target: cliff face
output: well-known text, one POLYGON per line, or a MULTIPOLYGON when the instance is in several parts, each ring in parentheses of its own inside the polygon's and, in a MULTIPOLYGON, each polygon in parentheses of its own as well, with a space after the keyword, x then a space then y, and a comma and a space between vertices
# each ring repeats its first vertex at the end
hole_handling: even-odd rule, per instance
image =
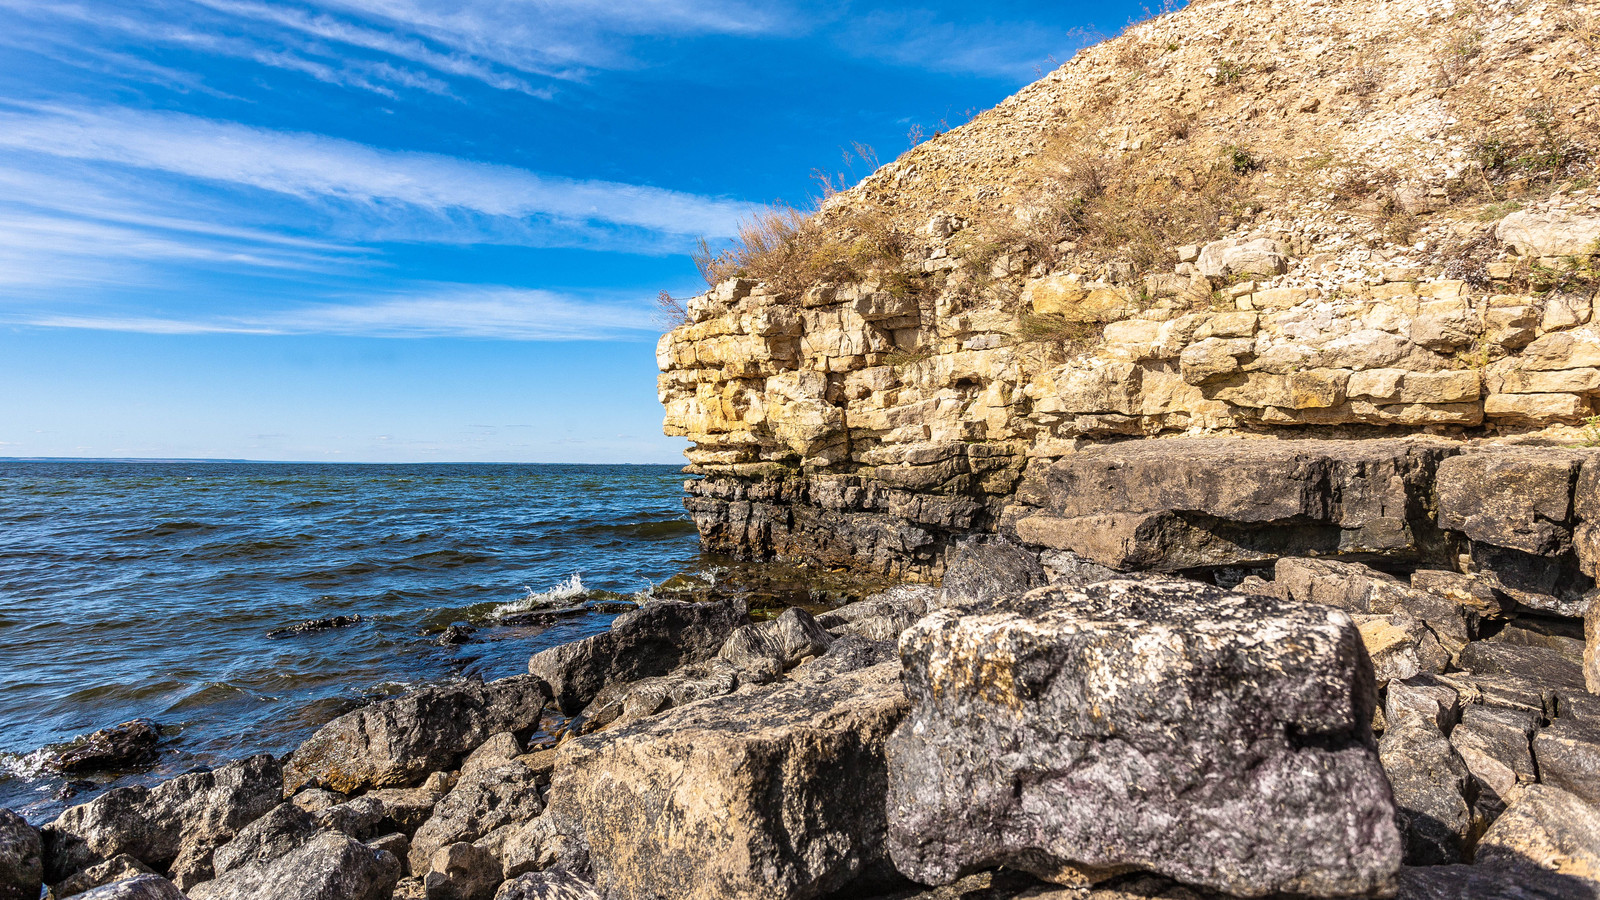
MULTIPOLYGON (((1600 392, 1600 321, 1591 321, 1600 271, 1600 192, 1593 186, 1600 141, 1600 3, 1313 2, 1200 2, 1091 49, 965 126, 917 146, 852 189, 829 198, 809 222, 770 221, 739 250, 706 262, 716 287, 686 302, 687 316, 658 346, 666 432, 692 440, 689 506, 708 549, 745 557, 798 559, 916 578, 938 576, 953 538, 972 532, 1021 530, 1029 542, 1083 552, 1089 538, 1053 539, 1038 517, 1062 502, 1049 474, 1100 443, 1175 436, 1485 439, 1532 431, 1565 444, 1593 444, 1593 401, 1600 392)), ((1153 452, 1175 474, 1206 455, 1166 443, 1153 452)), ((1271 560, 1264 551, 1198 558, 1198 563, 1271 560)), ((1327 479, 1304 490, 1339 505, 1327 479)), ((1406 553, 1444 551, 1405 539, 1406 553)), ((1073 500, 1081 520, 1096 498, 1073 500)), ((1319 520, 1305 509, 1281 519, 1319 520)))

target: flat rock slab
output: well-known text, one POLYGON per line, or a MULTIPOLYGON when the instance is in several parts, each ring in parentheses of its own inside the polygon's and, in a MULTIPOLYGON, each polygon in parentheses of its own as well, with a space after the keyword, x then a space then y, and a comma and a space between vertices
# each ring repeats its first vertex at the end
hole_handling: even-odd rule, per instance
POLYGON ((1128 869, 1143 869, 1248 898, 1289 891, 1317 896, 1356 896, 1393 889, 1402 851, 1394 804, 1370 730, 1376 694, 1372 667, 1350 615, 1327 607, 1228 592, 1193 583, 1121 581, 1098 584, 1082 592, 1047 587, 994 613, 937 611, 906 632, 900 644, 910 714, 890 742, 889 848, 898 869, 921 883, 944 884, 981 869, 1004 865, 1059 882, 1092 881, 1128 869))
POLYGON ((1090 449, 1061 459, 1019 488, 1018 500, 1038 509, 1016 520, 1017 534, 1026 542, 1074 552, 1112 568, 1169 571, 1194 567, 1266 562, 1284 556, 1347 554, 1417 555, 1433 537, 1429 503, 1437 466, 1457 449, 1450 443, 1413 441, 1281 441, 1234 439, 1176 439, 1128 442, 1090 449))
POLYGON ((701 701, 653 718, 581 738, 566 745, 552 779, 549 815, 569 822, 587 840, 596 889, 607 900, 720 900, 808 900, 890 872, 884 844, 887 777, 883 746, 907 707, 898 679, 899 663, 890 662, 816 683, 793 683, 701 701))

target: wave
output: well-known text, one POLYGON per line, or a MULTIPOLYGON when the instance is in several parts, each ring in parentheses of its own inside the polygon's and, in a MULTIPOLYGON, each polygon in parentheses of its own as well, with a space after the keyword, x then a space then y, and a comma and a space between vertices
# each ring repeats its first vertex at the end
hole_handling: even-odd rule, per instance
POLYGON ((573 534, 590 536, 613 535, 641 540, 663 540, 681 537, 696 533, 696 527, 691 519, 672 519, 618 524, 597 525, 573 529, 573 534))
POLYGON ((578 573, 574 573, 568 578, 542 592, 536 591, 524 585, 526 595, 519 600, 499 605, 491 614, 492 618, 502 618, 511 615, 562 606, 579 599, 585 594, 586 590, 578 573))

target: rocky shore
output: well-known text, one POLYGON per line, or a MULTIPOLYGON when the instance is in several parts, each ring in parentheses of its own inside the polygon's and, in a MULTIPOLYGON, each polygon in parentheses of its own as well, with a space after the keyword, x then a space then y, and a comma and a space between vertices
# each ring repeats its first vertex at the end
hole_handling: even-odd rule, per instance
MULTIPOLYGON (((759 588, 695 600, 655 599, 617 617, 607 632, 532 655, 526 676, 436 685, 343 714, 283 759, 260 755, 146 787, 117 787, 38 827, 0 814, 0 898, 103 900, 525 900, 562 897, 613 900, 1207 900, 1225 898, 1600 899, 1600 319, 1599 88, 1595 4, 1208 0, 1128 29, 964 126, 918 146, 800 223, 770 223, 769 245, 702 260, 713 283, 658 346, 667 431, 692 441, 686 503, 707 550, 875 586, 863 601, 798 606, 759 588)), ((78 763, 150 748, 148 724, 86 742, 78 763)))

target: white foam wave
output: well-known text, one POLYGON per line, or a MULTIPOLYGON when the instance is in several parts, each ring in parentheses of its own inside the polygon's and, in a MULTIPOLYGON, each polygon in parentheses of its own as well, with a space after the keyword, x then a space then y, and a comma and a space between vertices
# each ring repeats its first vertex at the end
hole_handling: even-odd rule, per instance
POLYGON ((52 772, 49 764, 52 754, 48 749, 41 748, 32 752, 20 755, 6 754, 0 757, 0 771, 12 777, 28 780, 38 779, 52 772))
POLYGON ((499 618, 509 615, 564 605, 582 596, 586 590, 578 573, 574 573, 570 577, 543 591, 535 591, 527 586, 523 586, 527 593, 523 598, 497 607, 493 613, 494 617, 499 618))

